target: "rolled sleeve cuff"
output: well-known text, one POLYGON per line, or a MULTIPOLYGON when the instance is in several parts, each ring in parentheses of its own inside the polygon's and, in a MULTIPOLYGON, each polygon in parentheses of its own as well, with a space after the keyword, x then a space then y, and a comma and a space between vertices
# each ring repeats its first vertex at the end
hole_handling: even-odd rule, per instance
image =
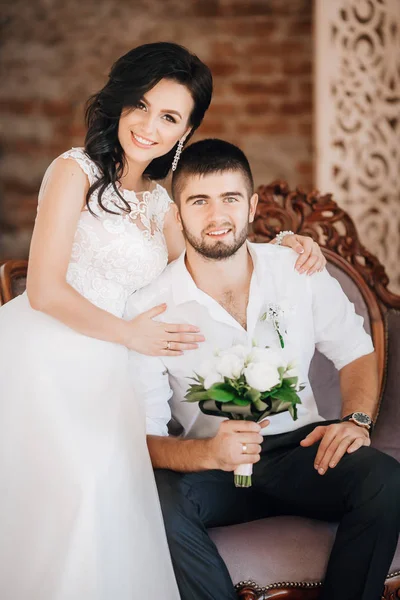
POLYGON ((160 436, 165 437, 169 435, 167 425, 164 420, 150 418, 146 418, 146 434, 149 435, 160 436))
POLYGON ((354 345, 349 347, 348 346, 344 352, 342 346, 340 354, 333 356, 329 356, 338 371, 339 370, 361 357, 370 354, 374 352, 374 348, 371 337, 367 334, 365 334, 364 339, 359 341, 354 345))

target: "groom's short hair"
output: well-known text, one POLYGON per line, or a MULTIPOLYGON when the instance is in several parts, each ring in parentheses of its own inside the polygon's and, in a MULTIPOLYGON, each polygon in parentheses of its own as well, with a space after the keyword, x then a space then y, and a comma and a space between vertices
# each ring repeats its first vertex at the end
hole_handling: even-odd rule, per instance
POLYGON ((242 150, 236 146, 228 142, 218 139, 205 139, 188 146, 182 153, 177 167, 172 178, 172 194, 175 201, 179 206, 179 198, 184 186, 186 178, 193 175, 204 176, 216 173, 222 173, 228 171, 240 171, 243 175, 246 181, 249 197, 254 193, 254 185, 253 178, 248 160, 242 150))

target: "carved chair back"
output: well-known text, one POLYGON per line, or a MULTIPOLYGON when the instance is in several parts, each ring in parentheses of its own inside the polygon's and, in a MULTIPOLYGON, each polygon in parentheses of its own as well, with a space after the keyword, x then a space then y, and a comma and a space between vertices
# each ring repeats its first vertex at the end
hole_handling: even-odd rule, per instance
POLYGON ((0 265, 0 305, 4 304, 24 292, 26 287, 26 280, 28 263, 24 260, 10 260, 0 265))
MULTIPOLYGON (((327 269, 338 280, 348 297, 354 304, 357 313, 364 317, 364 326, 372 336, 378 359, 380 391, 382 397, 385 380, 385 369, 387 353, 387 340, 385 334, 385 314, 388 308, 400 308, 400 297, 393 294, 387 289, 388 279, 383 267, 375 257, 361 244, 353 221, 333 200, 331 194, 321 195, 317 191, 307 194, 300 189, 291 192, 286 183, 278 181, 266 186, 261 186, 258 191, 259 195, 259 202, 250 239, 256 242, 268 242, 281 230, 291 230, 297 233, 310 236, 319 243, 328 262, 327 269)), ((310 379, 318 406, 323 416, 327 418, 338 418, 340 410, 340 394, 338 374, 329 360, 316 351, 310 370, 310 379)))

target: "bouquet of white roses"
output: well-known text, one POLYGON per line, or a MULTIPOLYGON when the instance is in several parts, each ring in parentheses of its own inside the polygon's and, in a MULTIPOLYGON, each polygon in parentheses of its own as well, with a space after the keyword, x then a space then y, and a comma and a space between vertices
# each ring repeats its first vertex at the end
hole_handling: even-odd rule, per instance
MULTIPOLYGON (((293 419, 297 420, 297 404, 302 403, 297 393, 305 387, 298 384, 298 375, 295 363, 287 363, 282 352, 254 346, 250 349, 238 344, 228 349, 217 352, 213 358, 205 361, 197 369, 185 397, 187 402, 199 402, 199 407, 204 414, 234 419, 249 420, 258 422, 271 415, 286 411, 290 413, 293 419)), ((237 487, 251 487, 252 464, 243 464, 236 468, 234 480, 237 487)))

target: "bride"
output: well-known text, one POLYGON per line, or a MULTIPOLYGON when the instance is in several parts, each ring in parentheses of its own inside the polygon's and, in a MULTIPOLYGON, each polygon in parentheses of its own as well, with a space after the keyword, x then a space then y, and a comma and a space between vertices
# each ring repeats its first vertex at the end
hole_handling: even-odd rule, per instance
MULTIPOLYGON (((6 600, 132 600, 142 597, 178 600, 179 596, 170 560, 146 443, 142 400, 131 396, 127 357, 129 348, 148 355, 176 355, 195 348, 205 339, 193 325, 166 324, 152 320, 166 308, 158 305, 130 322, 121 319, 127 297, 156 278, 167 264, 168 252, 174 258, 182 247, 169 212, 171 201, 165 189, 155 181, 165 178, 182 148, 200 124, 212 98, 212 79, 208 67, 185 49, 172 43, 156 43, 137 47, 115 62, 106 86, 88 101, 85 148, 73 148, 55 160, 46 172, 39 195, 39 207, 31 245, 26 293, 0 309, 0 597, 6 600)), ((287 235, 285 245, 306 247, 301 260, 314 270, 323 266, 323 258, 311 240, 287 235)))

